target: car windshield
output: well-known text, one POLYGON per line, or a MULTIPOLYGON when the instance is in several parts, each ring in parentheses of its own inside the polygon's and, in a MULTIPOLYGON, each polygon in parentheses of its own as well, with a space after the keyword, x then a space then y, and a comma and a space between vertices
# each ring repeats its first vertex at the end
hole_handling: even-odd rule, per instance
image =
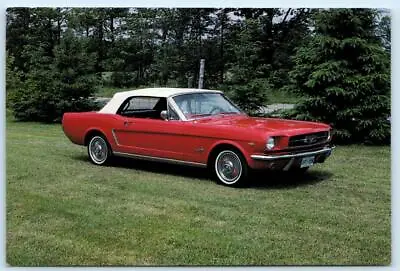
POLYGON ((185 94, 174 97, 173 99, 187 119, 192 119, 196 118, 220 114, 241 114, 242 112, 234 105, 221 94, 219 93, 192 93, 190 94, 185 94))

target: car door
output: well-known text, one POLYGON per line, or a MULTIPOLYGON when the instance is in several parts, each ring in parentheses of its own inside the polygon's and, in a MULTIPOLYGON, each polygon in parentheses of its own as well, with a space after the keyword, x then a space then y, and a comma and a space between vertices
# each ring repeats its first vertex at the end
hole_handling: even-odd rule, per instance
POLYGON ((183 132, 183 126, 181 121, 177 120, 163 120, 160 116, 161 111, 166 109, 166 101, 161 100, 166 98, 150 97, 130 97, 117 113, 119 115, 118 120, 119 124, 115 128, 113 132, 117 142, 119 152, 140 155, 182 160, 182 149, 180 148, 179 139, 183 132))

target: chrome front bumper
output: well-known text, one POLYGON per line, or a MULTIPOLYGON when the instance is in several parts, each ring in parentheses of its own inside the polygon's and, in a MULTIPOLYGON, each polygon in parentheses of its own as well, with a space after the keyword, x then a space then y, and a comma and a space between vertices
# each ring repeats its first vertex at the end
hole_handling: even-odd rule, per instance
POLYGON ((309 156, 325 154, 327 158, 332 152, 335 147, 333 146, 331 147, 326 147, 320 150, 307 152, 293 154, 275 155, 251 155, 251 158, 255 160, 271 161, 276 160, 284 159, 297 158, 309 156))
POLYGON ((255 154, 250 156, 254 160, 255 164, 253 164, 254 168, 265 169, 280 170, 287 171, 292 168, 299 168, 302 160, 302 158, 314 156, 314 163, 322 163, 330 156, 332 152, 335 147, 334 146, 330 147, 325 147, 322 149, 314 151, 310 151, 290 154, 265 155, 261 155, 255 154))

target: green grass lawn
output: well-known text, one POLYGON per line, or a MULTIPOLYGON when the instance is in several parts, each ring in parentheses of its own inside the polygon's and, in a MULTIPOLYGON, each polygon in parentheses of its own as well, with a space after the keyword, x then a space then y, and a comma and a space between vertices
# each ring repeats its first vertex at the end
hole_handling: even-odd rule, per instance
POLYGON ((338 147, 332 157, 324 164, 316 166, 303 177, 290 177, 283 175, 256 174, 247 188, 237 189, 217 185, 209 179, 204 170, 123 159, 118 160, 108 167, 93 166, 87 159, 86 150, 82 147, 74 145, 64 136, 60 125, 46 125, 34 123, 16 123, 8 120, 6 128, 6 154, 7 184, 6 188, 7 218, 7 241, 6 252, 7 262, 12 266, 101 265, 342 265, 387 265, 391 263, 390 151, 390 147, 372 147, 358 146, 338 147))

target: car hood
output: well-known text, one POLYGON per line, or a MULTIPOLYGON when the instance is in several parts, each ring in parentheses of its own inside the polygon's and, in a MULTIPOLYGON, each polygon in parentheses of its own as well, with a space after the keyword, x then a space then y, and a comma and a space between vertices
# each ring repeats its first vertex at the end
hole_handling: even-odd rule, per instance
POLYGON ((194 122, 200 125, 226 126, 242 128, 247 129, 257 129, 265 131, 274 134, 286 135, 290 135, 302 133, 309 133, 329 130, 330 126, 326 124, 314 122, 302 121, 291 120, 272 118, 262 118, 243 116, 233 116, 219 115, 212 117, 194 120, 196 121, 194 122))

